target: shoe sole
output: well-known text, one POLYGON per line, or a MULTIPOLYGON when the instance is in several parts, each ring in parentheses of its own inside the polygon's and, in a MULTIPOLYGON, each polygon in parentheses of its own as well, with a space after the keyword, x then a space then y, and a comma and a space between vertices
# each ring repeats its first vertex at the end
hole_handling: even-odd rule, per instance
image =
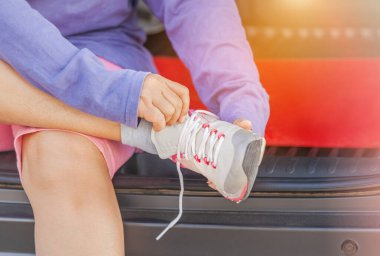
POLYGON ((242 200, 244 200, 248 198, 255 182, 258 171, 258 169, 262 161, 265 150, 266 144, 265 138, 261 138, 263 139, 253 141, 248 144, 243 161, 242 166, 245 173, 247 177, 247 190, 245 191, 245 195, 242 200))

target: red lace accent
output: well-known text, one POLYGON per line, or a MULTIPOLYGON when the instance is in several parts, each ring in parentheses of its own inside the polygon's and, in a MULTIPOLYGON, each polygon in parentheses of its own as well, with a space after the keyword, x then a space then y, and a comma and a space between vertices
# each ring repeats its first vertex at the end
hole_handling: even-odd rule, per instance
POLYGON ((202 128, 207 128, 211 126, 207 123, 206 123, 202 125, 202 128))
POLYGON ((198 155, 194 155, 194 159, 199 163, 201 162, 201 160, 198 155))

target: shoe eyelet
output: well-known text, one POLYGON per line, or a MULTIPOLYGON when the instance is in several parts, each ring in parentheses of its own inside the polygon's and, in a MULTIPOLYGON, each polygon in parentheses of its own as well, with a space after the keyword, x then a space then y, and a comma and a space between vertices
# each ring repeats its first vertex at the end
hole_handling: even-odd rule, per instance
POLYGON ((223 133, 222 133, 218 135, 218 139, 225 138, 225 134, 223 133))
POLYGON ((197 156, 199 155, 194 155, 194 159, 199 163, 201 162, 201 159, 197 156))
POLYGON ((202 128, 206 129, 204 128, 209 128, 211 126, 207 123, 206 123, 202 125, 202 128))
POLYGON ((210 134, 214 134, 212 133, 216 134, 217 133, 217 129, 212 129, 210 132, 210 134))

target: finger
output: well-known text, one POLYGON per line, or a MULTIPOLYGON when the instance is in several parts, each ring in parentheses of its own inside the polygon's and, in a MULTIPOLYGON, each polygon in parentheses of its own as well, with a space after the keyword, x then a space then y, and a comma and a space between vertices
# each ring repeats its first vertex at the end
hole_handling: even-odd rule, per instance
POLYGON ((159 93, 153 100, 153 105, 160 111, 161 111, 165 118, 166 123, 170 120, 175 112, 175 107, 164 97, 162 93, 159 93))
POLYGON ((155 107, 150 103, 148 102, 141 101, 139 104, 139 111, 138 116, 144 119, 149 122, 151 122, 155 131, 158 131, 164 128, 165 128, 166 124, 164 115, 155 107))
POLYGON ((153 128, 155 131, 159 131, 165 128, 166 124, 165 117, 161 111, 153 105, 149 105, 146 110, 145 119, 146 120, 153 123, 153 128))
POLYGON ((163 119, 162 123, 161 121, 157 122, 153 122, 152 125, 154 131, 158 132, 165 128, 166 126, 165 120, 163 119))
POLYGON ((242 128, 246 130, 247 130, 251 131, 252 129, 252 125, 251 121, 239 118, 240 119, 235 120, 234 123, 236 125, 237 125, 242 128))
POLYGON ((180 116, 182 110, 182 106, 183 104, 181 98, 176 94, 168 88, 168 89, 163 91, 163 95, 174 107, 175 111, 172 116, 172 117, 168 122, 169 125, 171 125, 177 122, 180 116))
POLYGON ((183 104, 182 107, 180 117, 182 117, 186 116, 189 110, 190 98, 189 93, 189 89, 186 87, 178 83, 177 83, 165 78, 165 80, 167 83, 170 89, 174 91, 181 99, 183 104))
POLYGON ((244 119, 239 118, 237 119, 232 123, 235 125, 239 125, 244 119))

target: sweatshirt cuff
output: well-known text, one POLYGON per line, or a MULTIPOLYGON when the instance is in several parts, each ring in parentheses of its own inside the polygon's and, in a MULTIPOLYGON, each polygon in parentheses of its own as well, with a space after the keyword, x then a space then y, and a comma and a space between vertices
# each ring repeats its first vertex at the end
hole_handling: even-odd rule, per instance
POLYGON ((132 71, 127 71, 128 77, 128 81, 130 85, 130 89, 128 95, 126 104, 125 119, 125 124, 130 127, 137 128, 138 122, 138 108, 141 92, 145 78, 151 72, 134 71, 130 70, 132 71))
POLYGON ((248 109, 245 111, 241 109, 230 110, 234 108, 230 108, 227 110, 223 110, 219 113, 221 120, 228 121, 226 122, 233 123, 236 119, 240 118, 245 119, 251 121, 252 125, 252 132, 256 133, 263 137, 265 136, 265 129, 268 119, 266 112, 267 111, 258 111, 254 108, 248 109))

